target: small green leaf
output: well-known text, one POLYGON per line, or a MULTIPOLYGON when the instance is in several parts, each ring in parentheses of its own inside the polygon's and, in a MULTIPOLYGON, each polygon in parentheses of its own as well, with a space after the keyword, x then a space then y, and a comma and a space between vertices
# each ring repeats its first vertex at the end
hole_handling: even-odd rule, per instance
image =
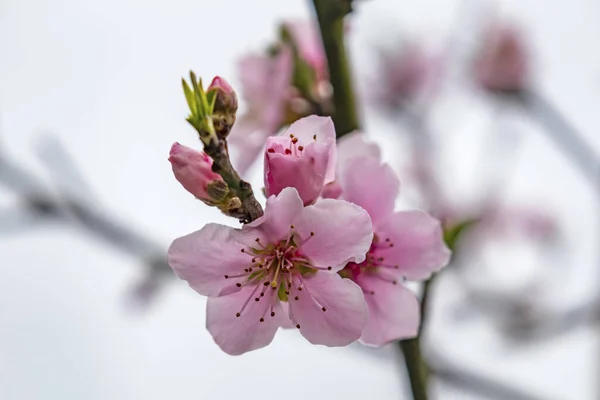
POLYGON ((185 80, 182 77, 182 84, 187 103, 192 113, 194 113, 195 109, 196 109, 195 100, 194 94, 185 80))
POLYGON ((473 218, 469 218, 459 222, 451 226, 444 228, 444 240, 446 244, 450 250, 454 251, 462 236, 465 232, 478 223, 480 219, 475 217, 473 218))
POLYGON ((212 89, 214 90, 209 90, 206 94, 208 106, 208 114, 211 115, 213 114, 215 102, 217 97, 218 91, 217 89, 212 89))

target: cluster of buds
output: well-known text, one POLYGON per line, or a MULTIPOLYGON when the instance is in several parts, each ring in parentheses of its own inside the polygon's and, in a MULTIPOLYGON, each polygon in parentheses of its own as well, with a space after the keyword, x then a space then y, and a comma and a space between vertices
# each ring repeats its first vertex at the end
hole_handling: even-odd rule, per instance
POLYGON ((187 121, 195 128, 204 147, 204 153, 176 143, 172 146, 169 159, 175 176, 185 189, 208 205, 217 207, 224 213, 245 222, 250 222, 263 214, 261 206, 255 199, 250 185, 241 179, 230 163, 227 142, 227 138, 235 122, 238 104, 236 93, 222 77, 215 77, 205 91, 201 82, 192 71, 190 74, 191 86, 183 80, 183 88, 190 111, 187 121))

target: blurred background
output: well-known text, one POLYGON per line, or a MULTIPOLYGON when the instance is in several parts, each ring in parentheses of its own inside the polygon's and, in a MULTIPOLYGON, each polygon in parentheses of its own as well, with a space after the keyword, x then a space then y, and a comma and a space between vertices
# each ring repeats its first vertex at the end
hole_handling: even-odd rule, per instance
MULTIPOLYGON (((276 37, 282 21, 312 18, 312 2, 300 0, 141 1, 1 0, 0 9, 0 399, 231 399, 242 396, 250 399, 411 398, 398 346, 371 349, 359 345, 335 349, 310 345, 294 331, 279 332, 271 346, 236 358, 221 352, 204 327, 205 300, 163 268, 169 242, 212 221, 234 226, 236 222, 194 200, 174 179, 167 159, 170 146, 176 141, 199 148, 194 130, 186 123, 187 109, 179 80, 192 69, 207 80, 220 74, 237 89, 241 85, 237 62, 245 53, 263 51, 276 37)), ((600 52, 594 39, 600 37, 600 3, 593 0, 555 1, 357 0, 348 21, 347 38, 365 132, 383 148, 384 158, 400 173, 402 188, 401 208, 423 208, 458 225, 477 220, 478 225, 462 234, 452 264, 437 278, 431 294, 423 351, 433 371, 432 397, 442 399, 598 399, 600 358, 600 209, 597 155, 600 151, 600 52), (472 67, 492 21, 518 26, 529 60, 529 84, 534 100, 526 105, 483 81, 472 67), (392 87, 393 57, 403 51, 411 41, 435 56, 432 89, 406 108, 380 93, 392 87), (427 191, 421 171, 436 181, 436 194, 427 191)), ((258 192, 262 181, 260 161, 246 175, 258 192)))

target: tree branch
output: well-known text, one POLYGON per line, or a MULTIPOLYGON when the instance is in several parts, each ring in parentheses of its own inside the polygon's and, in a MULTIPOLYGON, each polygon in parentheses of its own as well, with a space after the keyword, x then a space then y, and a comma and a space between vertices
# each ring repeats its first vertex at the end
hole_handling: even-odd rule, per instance
POLYGON ((350 1, 340 2, 329 0, 313 0, 314 7, 320 28, 323 44, 327 59, 330 79, 333 90, 334 113, 332 117, 335 125, 338 138, 360 128, 356 107, 355 96, 352 81, 350 67, 348 62, 344 40, 344 17, 350 10, 350 1))

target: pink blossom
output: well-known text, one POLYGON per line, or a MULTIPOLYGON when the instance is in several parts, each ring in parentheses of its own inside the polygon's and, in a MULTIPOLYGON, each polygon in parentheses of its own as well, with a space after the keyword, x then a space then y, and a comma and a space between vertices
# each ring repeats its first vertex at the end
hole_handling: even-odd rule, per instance
POLYGON ((527 82, 529 65, 528 54, 520 32, 515 28, 511 26, 505 26, 495 25, 487 31, 484 37, 482 45, 474 66, 474 70, 475 78, 480 85, 488 90, 497 91, 514 91, 523 89, 527 82))
POLYGON ((388 50, 380 52, 380 66, 378 80, 373 84, 375 87, 375 92, 380 102, 386 105, 395 107, 414 98, 425 89, 425 87, 432 83, 439 69, 440 61, 432 56, 426 53, 422 47, 415 43, 407 43, 401 51, 393 52, 388 50))
POLYGON ((212 223, 198 231, 175 240, 169 249, 168 260, 175 273, 199 293, 209 297, 207 305, 207 328, 218 345, 228 354, 237 355, 266 346, 271 342, 277 330, 289 318, 310 343, 331 346, 344 346, 360 338, 368 317, 368 310, 360 287, 350 280, 342 278, 336 273, 349 262, 362 263, 373 239, 371 221, 365 210, 349 202, 325 199, 314 205, 305 207, 295 188, 286 188, 277 195, 268 198, 264 216, 238 229, 212 223), (287 304, 289 311, 285 317, 282 302, 287 304))
POLYGON ((346 140, 342 138, 339 150, 341 155, 345 149, 353 150, 362 142, 364 149, 370 149, 366 155, 342 158, 344 162, 338 167, 339 183, 342 189, 341 198, 363 207, 369 214, 372 220, 374 233, 373 241, 364 261, 360 263, 351 263, 341 272, 342 276, 352 279, 359 285, 365 294, 365 299, 369 308, 369 322, 361 337, 363 343, 373 345, 381 345, 394 340, 417 335, 420 319, 418 301, 414 294, 402 284, 404 279, 423 280, 447 264, 450 253, 443 240, 443 234, 440 222, 422 211, 395 211, 395 202, 399 192, 399 182, 396 175, 389 165, 382 164, 377 151, 363 140, 360 134, 354 133, 346 140))
POLYGON ((175 142, 171 148, 169 158, 175 176, 185 189, 199 199, 208 201, 209 197, 207 191, 209 183, 216 180, 222 180, 221 176, 211 170, 213 161, 207 154, 195 150, 175 142))
POLYGON ((318 198, 325 184, 333 181, 335 177, 336 155, 336 134, 332 120, 328 117, 319 117, 313 115, 299 120, 292 124, 283 135, 268 138, 264 159, 264 182, 266 190, 268 196, 277 194, 287 187, 293 187, 297 189, 304 204, 311 204, 318 198))
POLYGON ((315 20, 297 20, 293 21, 289 21, 284 24, 290 33, 298 48, 301 56, 313 69, 316 75, 317 81, 324 81, 328 80, 328 69, 326 56, 322 44, 319 28, 315 20))
POLYGON ((243 98, 248 107, 245 113, 238 118, 229 136, 229 142, 239 149, 239 155, 235 161, 234 165, 242 174, 247 170, 260 153, 264 145, 266 138, 277 133, 284 123, 287 102, 291 85, 293 61, 290 48, 283 47, 277 55, 272 56, 265 54, 254 54, 244 57, 239 63, 238 68, 240 75, 243 98))

